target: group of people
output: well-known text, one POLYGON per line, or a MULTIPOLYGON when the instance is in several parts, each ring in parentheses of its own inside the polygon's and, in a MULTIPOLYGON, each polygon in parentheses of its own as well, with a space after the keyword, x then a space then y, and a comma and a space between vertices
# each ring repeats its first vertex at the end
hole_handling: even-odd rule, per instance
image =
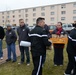
POLYGON ((21 55, 21 61, 17 64, 21 64, 24 63, 25 59, 25 52, 26 54, 26 64, 29 65, 30 63, 30 59, 29 48, 28 47, 24 47, 20 46, 20 42, 22 41, 26 41, 28 38, 29 29, 28 28, 25 24, 23 20, 24 19, 20 19, 19 21, 20 25, 17 30, 17 33, 15 31, 13 30, 11 25, 7 25, 7 27, 5 31, 0 25, 0 59, 3 60, 3 56, 2 45, 2 40, 4 39, 6 41, 7 47, 7 57, 6 62, 10 61, 15 62, 17 61, 16 51, 16 47, 15 42, 16 44, 17 39, 18 38, 19 46, 20 51, 21 55), (18 37, 17 38, 17 35, 18 33, 18 37), (13 54, 13 59, 12 57, 13 54))
MULTIPOLYGON (((12 62, 16 62, 17 61, 16 50, 15 44, 17 39, 18 39, 20 52, 21 54, 21 61, 18 63, 19 65, 24 63, 25 59, 25 52, 26 54, 26 64, 29 65, 30 65, 30 58, 29 47, 20 46, 20 42, 23 41, 27 41, 31 42, 31 47, 30 49, 32 57, 34 68, 32 72, 32 75, 42 75, 42 69, 46 59, 46 48, 47 46, 51 49, 52 42, 48 40, 51 36, 51 34, 55 34, 58 35, 58 36, 67 34, 68 36, 68 43, 67 48, 68 58, 69 60, 67 68, 64 74, 65 75, 71 75, 71 72, 73 69, 73 73, 72 75, 76 75, 76 23, 73 24, 74 28, 75 27, 71 32, 69 36, 66 31, 63 30, 62 26, 62 22, 58 22, 56 26, 57 28, 50 34, 48 26, 45 23, 45 18, 39 17, 38 19, 37 17, 36 24, 35 28, 30 31, 28 27, 25 24, 23 19, 19 19, 19 23, 20 25, 17 29, 17 35, 16 32, 13 30, 12 29, 11 25, 7 25, 6 33, 2 27, 0 27, 0 58, 2 61, 3 57, 2 45, 2 41, 5 35, 5 38, 7 46, 7 58, 6 60, 7 62, 12 60, 12 62), (11 58, 11 53, 13 54, 13 58, 11 58), (18 38, 17 36, 18 33, 18 38)), ((54 66, 63 66, 63 54, 64 44, 54 44, 54 66)))

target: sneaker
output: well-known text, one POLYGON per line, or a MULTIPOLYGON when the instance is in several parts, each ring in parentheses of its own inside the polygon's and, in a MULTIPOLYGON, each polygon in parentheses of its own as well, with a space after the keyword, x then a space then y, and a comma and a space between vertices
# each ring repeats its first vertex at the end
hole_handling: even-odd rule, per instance
POLYGON ((2 61, 3 59, 3 57, 0 58, 2 61))
POLYGON ((54 66, 57 66, 55 63, 54 66))
POLYGON ((64 73, 64 75, 70 75, 72 74, 68 74, 64 73))
POLYGON ((7 59, 6 62, 11 61, 11 59, 7 59))
POLYGON ((23 62, 19 62, 18 65, 24 64, 23 63, 23 62))
POLYGON ((64 65, 59 65, 62 66, 64 65))
POLYGON ((26 65, 29 66, 31 64, 29 63, 26 65))

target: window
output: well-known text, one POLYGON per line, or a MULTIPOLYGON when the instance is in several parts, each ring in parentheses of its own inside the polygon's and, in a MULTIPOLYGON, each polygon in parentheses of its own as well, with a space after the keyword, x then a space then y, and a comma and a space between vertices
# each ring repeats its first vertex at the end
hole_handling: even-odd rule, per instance
POLYGON ((64 21, 65 19, 65 17, 61 17, 61 20, 64 21))
POLYGON ((33 11, 36 11, 36 8, 33 8, 33 11))
POLYGON ((53 9, 56 7, 52 5, 50 8, 53 9))
POLYGON ((7 22, 10 22, 10 20, 7 20, 7 22))
POLYGON ((51 11, 51 15, 54 15, 56 13, 52 12, 51 11))
POLYGON ((1 21, 4 23, 4 20, 1 21))
POLYGON ((19 10, 19 13, 21 13, 21 10, 19 10))
POLYGON ((61 11, 61 14, 66 14, 66 11, 61 11))
POLYGON ((1 17, 4 19, 4 16, 1 17))
POLYGON ((64 4, 62 5, 61 6, 62 9, 66 8, 66 5, 64 4))
POLYGON ((73 20, 76 20, 76 16, 75 17, 74 15, 73 20))
POLYGON ((73 14, 76 14, 76 10, 73 10, 73 14))
POLYGON ((41 7, 42 12, 44 9, 45 11, 45 7, 41 7))
POLYGON ((76 7, 76 3, 75 4, 74 2, 73 7, 76 7))
POLYGON ((33 13, 33 17, 37 16, 36 15, 36 13, 33 13))
POLYGON ((6 17, 9 18, 9 16, 6 17))
POLYGON ((25 14, 25 17, 28 17, 28 14, 25 14))
POLYGON ((35 19, 34 17, 33 22, 36 22, 36 18, 35 19))
POLYGON ((8 12, 7 10, 7 14, 10 14, 9 10, 8 12))
POLYGON ((54 21, 54 17, 51 17, 51 21, 54 21))
POLYGON ((28 19, 24 20, 27 22, 28 22, 28 19))
POLYGON ((26 9, 25 12, 28 12, 28 9, 26 9))
POLYGON ((21 15, 18 16, 21 17, 21 15))
POLYGON ((15 20, 12 21, 15 22, 15 20))
POLYGON ((12 11, 12 13, 15 13, 15 11, 12 11))
POLYGON ((13 18, 15 18, 15 15, 13 15, 13 18))
POLYGON ((45 15, 44 11, 42 14, 41 12, 41 16, 45 16, 45 15))
POLYGON ((2 12, 2 15, 4 15, 4 12, 2 12))

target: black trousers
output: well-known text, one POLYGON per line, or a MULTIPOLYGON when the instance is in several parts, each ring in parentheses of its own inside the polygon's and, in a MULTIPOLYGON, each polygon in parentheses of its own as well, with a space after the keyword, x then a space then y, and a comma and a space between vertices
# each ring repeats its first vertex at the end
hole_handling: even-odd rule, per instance
POLYGON ((60 48, 54 47, 54 64, 59 65, 63 65, 63 48, 60 48))
POLYGON ((32 57, 33 61, 34 68, 32 74, 33 75, 42 75, 42 65, 43 61, 42 63, 43 58, 42 54, 41 56, 36 56, 32 57))
POLYGON ((75 59, 74 59, 74 56, 68 53, 68 60, 70 61, 68 62, 67 68, 65 72, 66 74, 71 74, 71 71, 74 70, 75 71, 73 75, 75 75, 75 73, 76 71, 75 71, 76 67, 75 67, 75 59))
POLYGON ((24 47, 20 46, 19 49, 20 47, 21 57, 21 62, 24 62, 25 58, 25 52, 26 54, 26 63, 30 63, 30 59, 29 48, 28 47, 24 47))
POLYGON ((75 60, 74 70, 73 71, 73 75, 76 75, 76 62, 75 60))

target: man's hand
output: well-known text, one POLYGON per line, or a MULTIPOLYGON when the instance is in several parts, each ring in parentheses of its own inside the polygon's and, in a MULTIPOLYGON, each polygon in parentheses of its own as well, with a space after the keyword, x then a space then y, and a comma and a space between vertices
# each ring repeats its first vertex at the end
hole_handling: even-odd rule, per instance
POLYGON ((76 56, 74 56, 75 60, 76 62, 76 56))

